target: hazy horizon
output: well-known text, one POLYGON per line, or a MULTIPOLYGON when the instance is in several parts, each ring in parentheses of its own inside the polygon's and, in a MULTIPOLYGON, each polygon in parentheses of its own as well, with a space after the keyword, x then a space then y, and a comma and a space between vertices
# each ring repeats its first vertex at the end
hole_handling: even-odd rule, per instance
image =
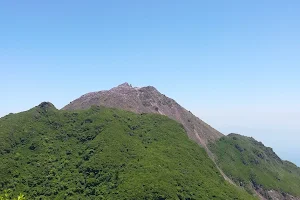
POLYGON ((300 40, 300 2, 262 1, 243 2, 239 1, 215 1, 211 2, 191 1, 183 3, 182 1, 153 1, 149 2, 133 1, 118 1, 106 2, 90 1, 81 3, 72 1, 62 1, 41 2, 37 1, 15 2, 0 2, 0 18, 2 30, 0 34, 0 62, 1 76, 0 80, 1 102, 0 116, 29 109, 43 101, 51 101, 58 109, 87 92, 109 89, 127 81, 134 86, 154 86, 162 93, 170 97, 218 130, 225 134, 233 132, 253 137, 274 149, 282 159, 289 160, 300 166, 300 127, 299 123, 300 115, 300 62, 299 58, 300 40))

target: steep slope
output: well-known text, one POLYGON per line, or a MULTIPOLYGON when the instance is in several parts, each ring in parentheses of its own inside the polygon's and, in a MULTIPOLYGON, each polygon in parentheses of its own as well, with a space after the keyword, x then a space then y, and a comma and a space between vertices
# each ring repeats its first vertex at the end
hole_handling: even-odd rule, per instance
POLYGON ((223 137, 210 146, 210 148, 215 155, 218 166, 233 180, 239 185, 245 187, 248 191, 253 188, 267 199, 300 199, 290 195, 292 195, 300 197, 300 169, 295 165, 289 162, 281 160, 273 151, 270 147, 265 147, 262 143, 257 141, 252 138, 247 137, 236 134, 230 134, 230 135, 223 137))
POLYGON ((88 93, 73 101, 62 109, 65 110, 72 110, 85 109, 89 108, 93 105, 103 106, 108 107, 117 108, 130 111, 137 113, 155 113, 165 115, 172 119, 176 120, 184 126, 187 132, 189 137, 194 140, 199 144, 205 147, 207 143, 214 141, 223 136, 221 133, 214 129, 204 122, 182 107, 175 101, 173 99, 169 98, 162 94, 153 87, 151 86, 139 88, 133 87, 127 83, 125 83, 111 89, 107 91, 103 91, 88 93))
POLYGON ((154 199, 160 200, 169 199, 254 199, 248 193, 227 183, 222 177, 203 149, 194 142, 188 139, 182 125, 162 115, 150 114, 136 114, 125 111, 100 107, 92 107, 86 110, 72 111, 59 111, 50 103, 44 103, 26 112, 8 115, 0 119, 0 190, 11 189, 15 196, 22 191, 28 199, 154 199))

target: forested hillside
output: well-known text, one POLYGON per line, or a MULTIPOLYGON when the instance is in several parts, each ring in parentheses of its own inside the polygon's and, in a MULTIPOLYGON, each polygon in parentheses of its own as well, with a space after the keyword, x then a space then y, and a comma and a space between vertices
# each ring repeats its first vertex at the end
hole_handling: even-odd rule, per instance
POLYGON ((135 114, 130 112, 100 107, 93 107, 87 110, 75 111, 59 111, 50 103, 44 103, 26 112, 15 114, 10 114, 0 119, 0 190, 11 189, 14 197, 22 192, 27 199, 161 199, 250 199, 254 198, 242 190, 226 182, 202 148, 194 142, 189 140, 182 125, 164 116, 153 114, 135 114))
POLYGON ((271 195, 273 195, 271 190, 276 190, 277 192, 276 196, 280 195, 280 199, 288 199, 289 194, 296 196, 300 196, 300 169, 292 163, 280 159, 271 148, 265 146, 261 143, 252 138, 235 134, 231 134, 221 138, 215 144, 211 144, 211 149, 216 156, 218 165, 225 173, 228 176, 239 185, 245 187, 249 192, 253 188, 255 189, 267 198, 277 199, 271 195))

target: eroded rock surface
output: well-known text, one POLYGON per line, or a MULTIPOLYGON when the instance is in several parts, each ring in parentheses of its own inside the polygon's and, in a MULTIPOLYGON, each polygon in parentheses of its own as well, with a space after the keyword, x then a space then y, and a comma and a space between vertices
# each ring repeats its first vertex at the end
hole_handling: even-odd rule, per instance
POLYGON ((125 83, 106 91, 92 92, 88 93, 73 101, 62 109, 67 110, 86 109, 94 105, 117 108, 130 111, 137 113, 155 113, 165 115, 181 123, 185 128, 189 137, 201 145, 205 147, 208 142, 213 141, 223 136, 222 134, 207 124, 185 109, 172 99, 167 97, 159 92, 156 88, 150 86, 138 88, 139 87, 133 87, 127 83, 125 83))

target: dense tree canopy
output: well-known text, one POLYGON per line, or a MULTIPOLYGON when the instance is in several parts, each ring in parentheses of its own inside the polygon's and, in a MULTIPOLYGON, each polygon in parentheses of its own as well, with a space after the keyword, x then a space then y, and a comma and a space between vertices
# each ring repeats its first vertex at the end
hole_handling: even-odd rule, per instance
POLYGON ((187 137, 182 125, 164 116, 152 114, 136 114, 120 110, 94 107, 88 110, 72 112, 68 111, 59 111, 51 103, 44 103, 28 111, 21 113, 8 115, 0 119, 0 189, 11 189, 16 197, 21 191, 29 199, 165 199, 253 199, 245 191, 227 183, 216 168, 203 149, 187 137))

